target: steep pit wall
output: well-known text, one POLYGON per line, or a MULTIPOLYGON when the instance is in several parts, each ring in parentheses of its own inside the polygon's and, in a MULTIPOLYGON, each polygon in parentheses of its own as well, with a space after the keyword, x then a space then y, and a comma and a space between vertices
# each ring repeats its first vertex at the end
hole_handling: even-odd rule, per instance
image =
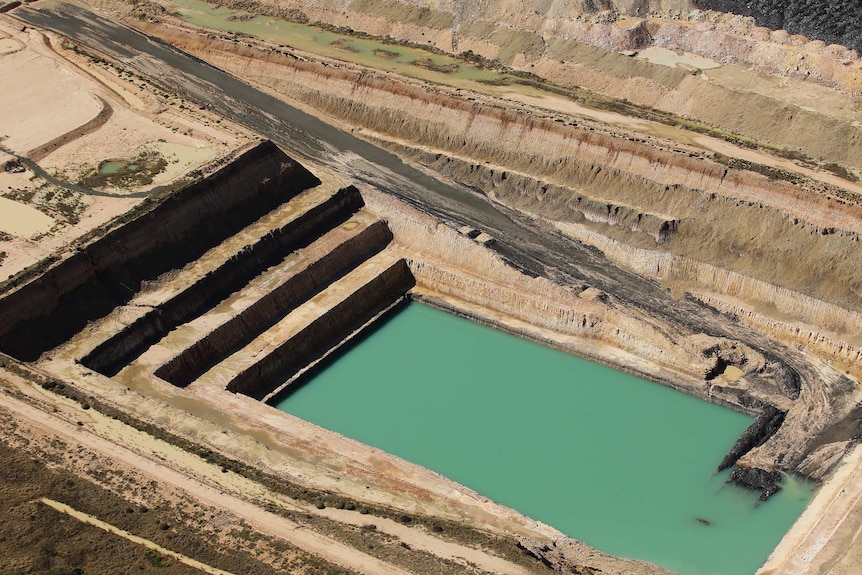
MULTIPOLYGON (((277 92, 303 102, 331 116, 400 141, 446 151, 450 155, 487 161, 531 175, 555 176, 558 184, 604 192, 595 198, 613 200, 616 188, 624 186, 634 198, 639 197, 642 182, 663 186, 682 186, 739 200, 770 205, 817 229, 834 228, 862 235, 862 208, 828 197, 831 192, 801 179, 794 184, 766 179, 747 170, 732 169, 706 156, 698 149, 651 138, 646 139, 588 121, 562 121, 557 115, 508 102, 505 109, 492 99, 467 99, 443 88, 430 92, 421 84, 404 82, 347 68, 304 61, 274 51, 260 50, 172 29, 164 34, 173 43, 223 68, 244 75, 277 92)), ((670 205, 664 213, 673 214, 670 205)))
MULTIPOLYGON (((548 301, 514 289, 508 285, 493 283, 487 277, 464 270, 446 269, 445 264, 435 265, 426 261, 407 260, 421 290, 420 300, 486 325, 538 341, 661 383, 707 400, 707 386, 702 381, 713 365, 692 342, 682 339, 674 341, 667 337, 666 331, 646 321, 604 306, 585 302, 569 291, 560 298, 548 301), (517 329, 511 325, 512 318, 523 324, 517 329), (473 306, 482 311, 474 313, 465 310, 473 306), (488 312, 498 319, 489 319, 488 312)), ((731 402, 737 409, 748 410, 747 406, 731 402)))
POLYGON ((555 222, 557 226, 584 242, 599 248, 611 259, 640 274, 659 279, 672 279, 691 289, 707 289, 770 306, 782 316, 796 318, 811 325, 840 333, 855 334, 861 318, 859 311, 842 308, 859 304, 853 294, 860 287, 857 275, 862 249, 857 234, 815 228, 774 208, 680 186, 662 187, 646 181, 621 182, 614 195, 626 202, 652 202, 651 207, 674 211, 676 218, 660 217, 622 205, 586 200, 582 192, 536 179, 508 173, 495 166, 471 163, 438 154, 402 149, 398 151, 480 190, 504 204, 555 222), (648 233, 660 246, 628 231, 648 233))
MULTIPOLYGON (((852 342, 836 336, 796 324, 792 321, 781 321, 753 310, 730 297, 720 296, 711 293, 695 292, 690 295, 713 307, 738 318, 744 323, 755 327, 790 345, 800 345, 813 351, 827 360, 836 359, 852 365, 862 365, 862 344, 857 336, 852 342)), ((829 309, 829 305, 818 301, 798 301, 799 294, 795 294, 797 306, 802 310, 797 317, 811 325, 817 325, 828 331, 839 316, 845 319, 841 329, 836 330, 840 333, 850 333, 862 324, 862 317, 858 314, 852 314, 844 310, 829 309), (815 315, 824 318, 821 320, 810 319, 815 315)))
POLYGON ((418 286, 411 292, 422 300, 480 322, 584 356, 718 404, 756 416, 769 405, 786 414, 780 426, 768 426, 771 434, 763 434, 733 452, 741 467, 816 473, 819 478, 835 462, 836 445, 855 435, 853 406, 859 395, 854 381, 826 364, 802 354, 784 351, 763 337, 747 334, 751 342, 694 333, 683 325, 664 321, 586 286, 563 287, 541 277, 530 277, 516 272, 490 250, 449 227, 383 194, 367 192, 363 194, 370 209, 387 218, 397 245, 404 245, 418 286), (742 370, 740 379, 730 380, 720 375, 729 364, 742 370))
MULTIPOLYGON (((653 238, 656 243, 662 243, 674 236, 678 230, 679 221, 666 215, 647 212, 622 203, 591 197, 582 190, 550 183, 497 166, 470 162, 454 157, 401 147, 398 151, 425 165, 432 167, 436 171, 453 177, 459 181, 479 189, 486 194, 507 204, 521 207, 538 202, 541 208, 531 210, 543 216, 564 221, 585 221, 622 227, 633 232, 642 232, 653 238)), ((560 179, 557 172, 555 179, 560 179)))
POLYGON ((677 246, 677 254, 700 258, 688 251, 693 245, 706 261, 732 266, 768 282, 774 277, 788 287, 828 301, 855 306, 858 279, 849 272, 857 266, 862 220, 862 209, 806 188, 805 181, 792 184, 709 161, 695 152, 655 140, 616 136, 584 121, 573 127, 533 115, 535 110, 504 110, 478 102, 470 102, 346 70, 335 70, 271 53, 263 54, 244 47, 209 43, 206 57, 218 65, 248 75, 263 84, 342 119, 404 142, 446 152, 431 162, 427 152, 400 147, 398 151, 445 171, 448 158, 465 160, 472 169, 480 161, 493 163, 501 180, 511 169, 543 181, 534 188, 537 201, 542 201, 544 184, 561 186, 600 202, 629 207, 637 214, 654 214, 677 222, 680 234, 687 225, 693 232, 677 246), (740 221, 752 221, 756 237, 742 238, 735 230, 740 221), (800 252, 809 255, 816 265, 795 265, 800 252), (827 274, 818 270, 822 262, 835 262, 827 274), (792 255, 784 245, 808 246, 792 255), (784 235, 792 242, 777 241, 784 235), (729 249, 711 249, 724 244, 729 249))
POLYGON ((173 329, 213 307, 267 268, 283 260, 286 255, 309 244, 331 227, 345 221, 364 204, 357 188, 350 187, 343 189, 283 227, 271 231, 257 242, 232 257, 222 266, 204 276, 169 300, 129 325, 96 348, 81 360, 82 364, 109 377, 114 375, 173 329))
MULTIPOLYGON (((775 309, 781 315, 800 318, 814 328, 855 335, 855 319, 840 309, 847 308, 852 316, 862 311, 857 295, 862 288, 856 271, 862 263, 862 210, 857 206, 823 196, 803 182, 774 181, 748 170, 737 170, 709 160, 691 149, 658 140, 632 137, 581 121, 574 127, 532 114, 528 109, 503 110, 481 101, 468 101, 375 76, 298 61, 279 54, 208 42, 207 57, 221 66, 247 74, 263 84, 315 106, 336 117, 375 131, 374 141, 478 189, 506 205, 564 224, 592 224, 588 231, 606 237, 592 245, 612 243, 615 251, 651 249, 647 267, 661 270, 662 277, 677 280, 682 289, 713 289, 701 282, 716 274, 736 277, 728 286, 750 277, 735 294, 752 293, 757 301, 775 309), (806 308, 805 301, 825 304, 806 308), (647 244, 644 231, 654 238, 647 244), (664 240, 655 250, 654 239, 664 240)), ((197 46, 195 37, 183 36, 190 47, 197 46)), ((643 259, 633 254, 624 258, 643 259)))
POLYGON ((459 270, 448 269, 425 261, 408 260, 408 264, 418 284, 444 296, 453 296, 465 302, 473 303, 511 317, 534 322, 535 326, 556 332, 585 338, 596 337, 601 333, 604 314, 594 306, 583 304, 575 308, 572 303, 578 304, 571 293, 567 293, 568 299, 563 305, 538 299, 527 293, 518 292, 504 285, 494 284, 481 277, 472 277, 459 270))
MULTIPOLYGON (((653 45, 697 54, 723 63, 739 65, 755 71, 828 86, 852 95, 862 93, 862 63, 855 51, 757 27, 752 19, 709 12, 688 12, 693 6, 688 2, 632 3, 622 2, 619 12, 599 11, 596 6, 554 2, 540 6, 490 2, 482 6, 467 6, 453 2, 440 2, 430 8, 416 1, 364 0, 347 4, 326 0, 310 4, 293 0, 277 3, 305 13, 310 21, 318 21, 367 33, 428 46, 453 54, 468 51, 540 76, 563 86, 585 88, 604 95, 690 118, 781 148, 802 149, 810 156, 862 168, 862 129, 831 115, 808 111, 805 103, 786 104, 769 96, 769 92, 727 87, 692 76, 691 72, 624 56, 619 51, 640 50, 653 45), (640 17, 672 12, 675 19, 640 17), (434 17, 418 17, 423 10, 434 17), (626 14, 639 17, 627 20, 626 14)), ((275 4, 271 0, 260 3, 262 11, 275 4)), ((847 110, 854 110, 853 102, 847 98, 847 110)))
POLYGON ((400 259, 377 276, 357 289, 346 298, 313 320, 296 334, 251 367, 239 373, 227 386, 228 391, 248 395, 257 399, 262 399, 298 372, 325 355, 330 350, 404 295, 414 284, 414 279, 405 261, 400 259))
POLYGON ((207 370, 251 341, 276 323, 287 314, 351 270, 357 264, 383 249, 393 238, 384 221, 378 221, 308 266, 239 314, 209 333, 158 369, 155 375, 180 387, 187 386, 207 370))
MULTIPOLYGON (((583 225, 558 223, 557 227, 568 235, 597 248, 610 260, 641 275, 659 280, 679 282, 694 296, 712 306, 741 318, 750 317, 753 322, 803 337, 797 342, 822 347, 821 352, 831 357, 834 352, 849 359, 860 357, 854 351, 858 346, 858 326, 862 324, 862 313, 833 304, 716 266, 652 249, 643 249, 626 244, 590 230, 583 225), (836 342, 834 338, 795 326, 792 322, 799 322, 849 338, 850 342, 836 342), (765 311, 753 311, 752 306, 765 311)), ((778 339, 788 339, 786 334, 778 339)))
POLYGON ((384 195, 367 192, 363 194, 371 210, 386 217, 397 243, 408 246, 410 255, 408 263, 417 283, 417 291, 425 301, 498 328, 585 356, 707 399, 704 377, 714 363, 702 351, 719 343, 719 339, 705 336, 690 338, 691 334, 677 327, 657 323, 633 310, 619 309, 619 303, 608 297, 592 299, 580 297, 586 286, 562 287, 545 278, 527 276, 516 271, 492 251, 441 224, 435 226, 430 218, 384 195))
POLYGON ((211 247, 288 200, 301 191, 319 184, 319 180, 268 141, 257 145, 217 172, 167 197, 149 211, 82 248, 79 252, 0 300, 0 350, 22 361, 32 361, 82 329, 88 321, 107 315, 114 308, 129 300, 144 282, 193 261, 211 247))

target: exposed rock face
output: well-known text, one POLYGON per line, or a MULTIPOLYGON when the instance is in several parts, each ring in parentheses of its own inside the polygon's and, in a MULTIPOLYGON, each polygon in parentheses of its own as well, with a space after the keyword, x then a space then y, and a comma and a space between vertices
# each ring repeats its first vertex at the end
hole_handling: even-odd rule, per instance
POLYGON ((440 92, 431 94, 418 88, 344 70, 337 70, 238 46, 203 42, 199 39, 174 35, 171 40, 223 67, 247 74, 260 82, 380 135, 378 142, 475 188, 502 203, 558 223, 561 229, 603 250, 614 260, 659 279, 674 279, 701 290, 761 301, 812 324, 841 333, 853 333, 858 320, 860 279, 856 273, 862 254, 860 208, 803 192, 799 186, 721 165, 692 150, 605 133, 588 121, 576 126, 564 125, 525 109, 504 111, 478 101, 468 103, 440 92), (742 232, 736 225, 747 222, 742 232))
POLYGON ((766 471, 762 469, 736 466, 731 473, 730 481, 745 488, 761 492, 760 500, 765 501, 781 490, 780 483, 781 477, 777 471, 766 471))
POLYGON ((737 441, 734 446, 718 466, 719 471, 733 467, 740 458, 754 448, 762 444, 778 431, 785 418, 786 413, 780 411, 773 406, 767 405, 752 424, 737 441))
MULTIPOLYGON (((753 328, 773 322, 764 332, 794 345, 808 338, 817 353, 833 362, 832 348, 854 354, 861 311, 858 299, 861 225, 860 206, 831 197, 825 187, 803 180, 777 180, 725 164, 695 148, 650 137, 646 138, 584 120, 561 122, 550 113, 513 103, 503 108, 490 98, 465 99, 442 87, 429 91, 415 83, 361 72, 348 66, 321 64, 171 29, 165 35, 184 49, 360 128, 367 139, 483 193, 489 199, 599 249, 611 261, 667 284, 668 289, 694 294, 720 311, 739 305, 738 318, 753 328)), ((787 357, 745 363, 703 354, 716 344, 699 340, 682 319, 674 326, 618 301, 576 298, 588 285, 577 286, 575 293, 562 294, 550 284, 511 289, 511 269, 504 280, 490 280, 464 271, 496 268, 488 262, 451 266, 470 253, 439 237, 408 242, 412 246, 435 246, 434 252, 454 259, 408 257, 409 266, 428 301, 504 329, 526 333, 526 325, 508 326, 497 317, 510 317, 579 341, 562 343, 542 332, 531 336, 715 401, 757 414, 767 403, 788 414, 780 430, 740 458, 740 466, 797 470, 807 456, 832 438, 805 430, 823 429, 823 418, 846 421, 849 438, 851 405, 840 398, 854 390, 852 381, 831 367, 797 359, 786 365, 787 357), (743 366, 741 384, 718 380, 720 362, 743 366), (614 357, 603 355, 601 345, 615 347, 614 357)), ((464 235, 451 231, 460 243, 475 246, 481 230, 470 230, 464 235)), ((374 211, 387 216, 397 240, 401 223, 376 205, 374 211)), ((762 339, 757 345, 775 346, 762 339)))
MULTIPOLYGON (((485 96, 475 98, 337 64, 300 59, 269 46, 264 54, 251 42, 226 44, 217 37, 172 29, 166 35, 183 48, 358 129, 369 140, 477 192, 511 218, 536 226, 516 228, 537 244, 563 233, 590 246, 578 264, 593 268, 581 275, 537 257, 528 275, 489 248, 497 242, 478 222, 441 221, 377 192, 368 193, 368 213, 356 188, 301 201, 307 211, 288 205, 269 182, 290 183, 289 201, 316 179, 265 144, 256 163, 239 161, 229 176, 207 180, 195 202, 206 205, 211 222, 183 200, 194 186, 129 226, 83 248, 83 252, 1 301, 0 348, 31 359, 75 333, 61 353, 80 349, 122 313, 105 316, 111 306, 139 304, 128 294, 159 291, 161 299, 83 357, 84 365, 118 377, 145 377, 170 393, 231 398, 232 405, 258 404, 224 390, 268 400, 411 292, 411 296, 485 323, 595 359, 715 402, 759 416, 720 465, 733 468, 732 481, 761 492, 764 499, 777 491, 781 469, 823 478, 862 432, 858 383, 851 371, 859 359, 862 206, 834 188, 768 168, 760 175, 720 154, 667 140, 485 96), (183 275, 206 247, 245 237, 235 231, 264 214, 293 212, 289 224, 262 223, 263 232, 204 273, 183 275), (28 289, 49 314, 43 318, 13 308, 28 289), (60 326, 39 339, 18 336, 56 322, 60 326), (86 304, 64 318, 63 306, 75 299, 86 304), (102 240, 122 256, 111 260, 102 240), (611 265, 613 261, 636 272, 639 278, 611 265)), ((860 127, 832 115, 776 105, 771 97, 716 87, 685 70, 658 67, 599 50, 671 45, 705 53, 718 45, 753 68, 775 66, 775 54, 815 60, 816 80, 850 92, 859 74, 855 55, 779 35, 769 37, 769 54, 757 52, 751 22, 698 14, 682 25, 653 19, 617 19, 616 10, 646 17, 658 5, 643 2, 576 5, 596 17, 573 20, 562 2, 533 8, 523 3, 496 3, 493 15, 478 3, 440 3, 428 6, 397 0, 333 3, 322 0, 303 9, 410 40, 418 35, 497 58, 521 69, 535 68, 562 84, 583 84, 743 132, 780 144, 796 141, 805 126, 831 135, 806 144, 806 150, 859 166, 860 127), (725 117, 735 105, 748 113, 725 117)), ((531 542, 521 548, 550 567, 575 574, 594 570, 555 545, 531 542)), ((245 0, 232 3, 237 8, 276 10, 245 0)))
MULTIPOLYGON (((242 253, 236 255, 225 265, 199 279, 195 284, 182 291, 166 303, 154 309, 106 341, 81 360, 83 364, 106 375, 112 376, 131 361, 177 326, 190 320, 224 299, 266 269, 284 259, 285 255, 308 244, 319 235, 321 229, 335 222, 342 222, 363 205, 358 190, 352 188, 340 191, 327 201, 285 226, 272 231, 253 245, 246 246, 242 253)), ((177 380, 168 376, 167 379, 179 385, 187 385, 177 380)))
POLYGON ((235 161, 209 177, 170 196, 153 209, 83 248, 75 255, 60 263, 35 280, 4 297, 0 305, 0 349, 19 359, 31 361, 83 328, 87 321, 104 316, 135 293, 142 283, 196 259, 216 242, 233 233, 303 190, 318 184, 316 178, 267 141, 253 148, 235 161))
MULTIPOLYGON (((749 11, 783 15, 771 21, 792 26, 809 17, 813 22, 804 26, 813 40, 797 34, 806 33, 801 26, 788 33, 779 25, 774 33, 754 18, 693 9, 700 6, 686 0, 621 0, 529 3, 509 1, 481 2, 456 2, 444 0, 429 4, 413 0, 365 0, 358 2, 320 0, 302 3, 290 1, 285 4, 315 20, 425 45, 457 54, 468 50, 565 84, 572 83, 606 93, 612 89, 618 97, 651 98, 657 108, 669 111, 682 103, 696 116, 709 113, 710 107, 738 96, 729 89, 719 98, 697 105, 706 96, 686 70, 640 64, 612 52, 638 50, 651 46, 680 49, 725 63, 739 64, 754 70, 832 86, 854 94, 862 90, 862 66, 854 49, 858 44, 858 9, 848 18, 842 18, 833 11, 791 3, 703 2, 707 7, 745 14, 749 11), (847 22, 846 28, 825 26, 825 22, 847 22)), ((821 2, 849 11, 853 12, 852 2, 821 2)), ((739 108, 723 107, 725 113, 739 108)))

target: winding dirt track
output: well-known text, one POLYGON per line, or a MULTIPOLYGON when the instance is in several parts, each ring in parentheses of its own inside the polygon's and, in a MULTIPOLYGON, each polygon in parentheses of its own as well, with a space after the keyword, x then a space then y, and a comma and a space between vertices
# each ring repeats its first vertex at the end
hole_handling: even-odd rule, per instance
POLYGON ((87 524, 92 525, 107 532, 121 537, 134 543, 168 556, 184 564, 212 575, 234 575, 231 573, 200 562, 189 557, 172 551, 156 544, 149 540, 137 536, 127 531, 120 529, 93 516, 82 512, 60 502, 42 497, 38 501, 53 509, 87 524))
POLYGON ((32 430, 34 440, 38 440, 38 436, 61 439, 71 445, 80 446, 111 461, 115 467, 129 470, 179 491, 208 506, 232 514, 238 521, 244 520, 257 532, 282 539, 306 551, 342 567, 370 575, 410 575, 406 571, 306 528, 281 516, 268 512, 232 493, 209 483, 206 478, 193 478, 173 468, 166 462, 144 455, 147 444, 156 440, 140 432, 132 432, 140 442, 134 449, 111 442, 88 429, 88 425, 98 426, 103 415, 91 412, 81 416, 87 420, 83 426, 48 411, 44 411, 16 398, 5 396, 1 409, 11 413, 14 418, 32 430))

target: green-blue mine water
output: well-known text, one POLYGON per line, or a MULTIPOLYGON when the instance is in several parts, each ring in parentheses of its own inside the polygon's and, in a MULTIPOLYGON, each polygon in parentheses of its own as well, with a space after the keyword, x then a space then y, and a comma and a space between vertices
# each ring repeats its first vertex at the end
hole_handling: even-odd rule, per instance
POLYGON ((104 175, 113 175, 118 173, 127 166, 127 162, 123 161, 107 161, 100 164, 99 168, 99 172, 104 175))
POLYGON ((132 173, 137 171, 141 167, 136 164, 132 164, 122 160, 112 160, 110 161, 105 161, 100 164, 98 170, 101 175, 114 175, 122 173, 132 173))
POLYGON ((754 494, 726 484, 726 474, 716 474, 716 466, 753 419, 628 374, 414 303, 405 308, 280 403, 277 408, 431 469, 607 553, 649 561, 686 575, 753 575, 805 507, 814 492, 810 485, 785 477, 783 491, 761 505, 754 494))
POLYGON ((380 42, 322 30, 314 27, 267 16, 255 16, 249 19, 230 19, 244 14, 238 11, 213 6, 202 0, 173 0, 180 18, 189 23, 217 30, 246 34, 268 41, 277 43, 313 53, 428 80, 447 83, 446 77, 473 80, 492 80, 500 76, 497 72, 464 63, 449 57, 410 47, 385 44, 380 42))

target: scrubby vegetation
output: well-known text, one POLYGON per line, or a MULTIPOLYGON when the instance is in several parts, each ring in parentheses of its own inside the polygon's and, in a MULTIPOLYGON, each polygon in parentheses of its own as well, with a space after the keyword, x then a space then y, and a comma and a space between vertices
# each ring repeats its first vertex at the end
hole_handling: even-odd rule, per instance
MULTIPOLYGON (((11 359, 1 360, 6 368, 40 385, 47 390, 75 401, 123 423, 198 456, 227 473, 235 473, 263 485, 272 491, 320 508, 333 507, 337 509, 355 510, 360 514, 380 517, 431 531, 440 536, 462 544, 486 549, 510 561, 541 572, 542 567, 535 559, 525 555, 515 539, 498 536, 459 522, 418 514, 407 514, 394 508, 357 501, 343 495, 290 482, 176 435, 152 423, 143 421, 71 386, 48 377, 38 375, 11 359)), ((408 550, 389 540, 392 536, 377 534, 392 545, 368 548, 366 537, 357 540, 358 533, 368 534, 366 530, 310 514, 289 512, 275 506, 268 506, 268 510, 304 524, 381 558, 408 566, 419 559, 426 564, 428 573, 454 574, 463 572, 463 567, 455 564, 449 565, 437 558, 413 550, 409 556, 404 555, 408 550)), ((153 527, 161 533, 161 524, 179 524, 180 519, 163 516, 153 527)), ((129 505, 118 504, 123 510, 129 505)), ((58 499, 76 507, 74 503, 58 499)))
POLYGON ((76 184, 83 187, 93 189, 99 189, 107 187, 130 189, 151 184, 155 175, 161 173, 167 166, 167 161, 158 151, 146 150, 138 154, 135 158, 128 160, 112 160, 108 162, 102 162, 98 166, 89 168, 79 176, 76 184), (106 170, 107 163, 117 163, 116 169, 106 170))
POLYGON ((421 68, 440 73, 448 74, 457 72, 460 68, 458 64, 453 63, 445 64, 439 64, 435 62, 430 58, 420 58, 411 62, 412 65, 421 68))

